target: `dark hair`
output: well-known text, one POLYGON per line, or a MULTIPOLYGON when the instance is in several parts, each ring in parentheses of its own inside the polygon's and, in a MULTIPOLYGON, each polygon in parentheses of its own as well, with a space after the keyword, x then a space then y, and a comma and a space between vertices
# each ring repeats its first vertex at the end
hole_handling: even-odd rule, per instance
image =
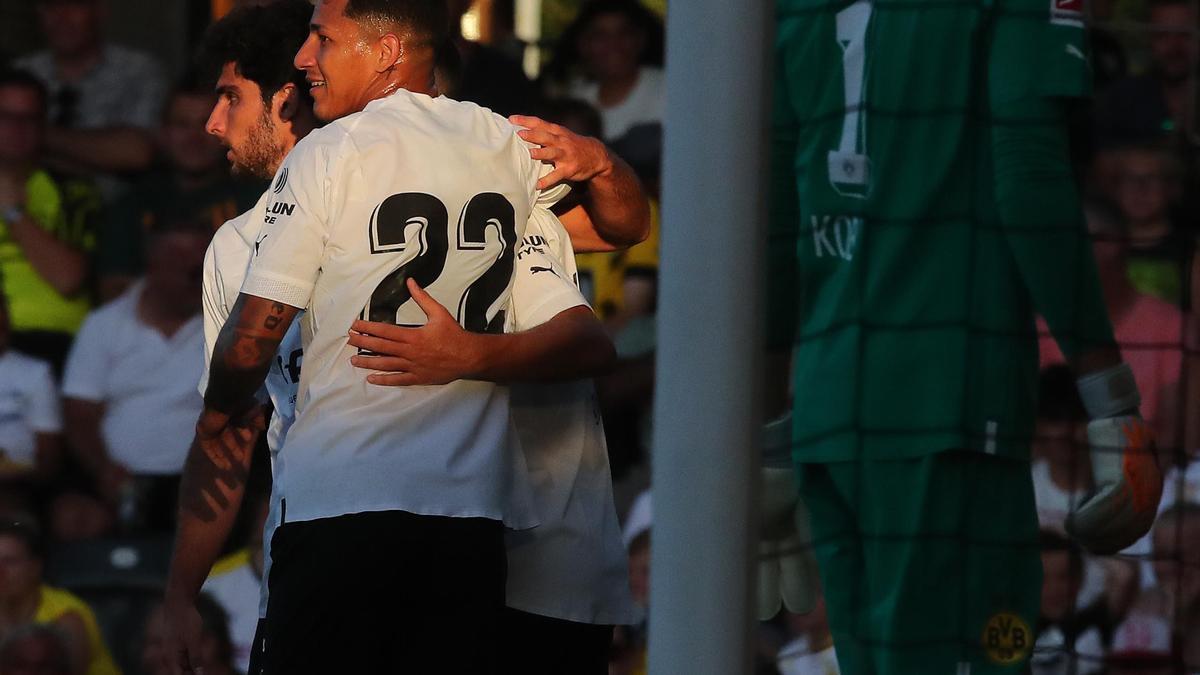
POLYGON ((579 64, 578 42, 581 36, 596 18, 610 14, 622 14, 634 27, 642 32, 645 42, 638 61, 642 65, 662 67, 664 63, 665 34, 662 19, 654 12, 637 0, 593 0, 584 4, 579 13, 563 32, 555 47, 554 54, 546 69, 546 75, 553 79, 561 80, 570 77, 574 68, 579 64))
POLYGON ((364 20, 377 20, 409 30, 431 48, 441 46, 448 29, 447 9, 445 0, 347 0, 344 10, 345 16, 361 23, 364 20))
POLYGON ((1037 417, 1047 420, 1059 422, 1084 421, 1087 416, 1077 389, 1076 378, 1073 372, 1068 366, 1060 364, 1046 367, 1039 375, 1038 390, 1037 417))
POLYGON ((560 98, 543 101, 539 107, 539 116, 548 121, 564 126, 570 127, 569 123, 573 118, 578 124, 578 128, 572 130, 585 136, 603 137, 603 121, 599 112, 587 102, 572 98, 560 98))
POLYGON ((232 63, 237 74, 259 85, 264 103, 269 104, 274 94, 289 83, 295 85, 302 99, 311 107, 312 101, 303 71, 297 70, 293 64, 294 56, 308 36, 313 7, 305 0, 280 0, 264 6, 245 6, 234 10, 210 27, 203 39, 197 60, 199 68, 207 82, 215 83, 226 64, 232 63))
POLYGON ((19 540, 27 549, 30 555, 39 560, 44 560, 44 543, 37 527, 27 520, 16 520, 8 519, 0 523, 0 537, 7 536, 19 540))
POLYGON ((43 112, 47 110, 49 98, 49 91, 43 82, 31 73, 25 70, 14 68, 0 68, 0 88, 12 87, 23 88, 35 92, 40 98, 43 112))

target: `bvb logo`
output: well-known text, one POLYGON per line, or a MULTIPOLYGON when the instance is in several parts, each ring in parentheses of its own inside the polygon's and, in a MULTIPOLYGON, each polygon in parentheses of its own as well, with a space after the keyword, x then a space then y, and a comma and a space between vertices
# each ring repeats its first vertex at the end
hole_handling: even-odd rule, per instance
POLYGON ((1027 623, 1015 614, 1002 612, 994 615, 986 622, 982 637, 982 643, 988 657, 992 662, 1001 665, 1012 665, 1024 660, 1031 652, 1033 636, 1027 623))

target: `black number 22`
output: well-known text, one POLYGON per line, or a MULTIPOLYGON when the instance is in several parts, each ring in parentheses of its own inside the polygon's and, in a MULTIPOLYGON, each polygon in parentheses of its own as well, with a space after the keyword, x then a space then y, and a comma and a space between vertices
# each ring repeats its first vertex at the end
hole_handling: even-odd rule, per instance
MULTIPOLYGON (((405 281, 411 277, 425 289, 443 274, 449 250, 448 213, 446 206, 434 196, 424 193, 401 193, 387 198, 377 207, 370 224, 371 253, 376 254, 405 251, 411 243, 420 247, 417 255, 386 276, 375 289, 362 312, 363 318, 376 322, 395 323, 401 307, 412 300, 405 281), (405 229, 414 222, 420 226, 415 242, 406 241, 405 229)), ((469 199, 460 217, 456 247, 460 251, 485 249, 487 228, 496 227, 502 250, 493 264, 468 287, 461 297, 457 310, 459 323, 467 330, 480 333, 497 333, 503 331, 504 311, 499 311, 490 322, 486 313, 509 285, 514 265, 516 234, 514 206, 499 193, 480 193, 469 199)))

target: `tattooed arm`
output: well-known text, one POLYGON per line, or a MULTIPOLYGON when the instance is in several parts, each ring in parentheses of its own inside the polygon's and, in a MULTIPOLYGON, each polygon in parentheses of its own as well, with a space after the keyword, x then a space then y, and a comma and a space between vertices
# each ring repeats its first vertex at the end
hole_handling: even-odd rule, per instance
POLYGON ((253 448, 263 424, 262 412, 254 397, 266 375, 279 344, 297 313, 297 308, 242 293, 235 304, 217 340, 212 359, 204 409, 200 417, 184 469, 180 490, 178 527, 164 605, 168 627, 170 659, 183 672, 190 672, 190 654, 195 654, 200 642, 200 620, 193 604, 232 527, 243 497, 253 448))

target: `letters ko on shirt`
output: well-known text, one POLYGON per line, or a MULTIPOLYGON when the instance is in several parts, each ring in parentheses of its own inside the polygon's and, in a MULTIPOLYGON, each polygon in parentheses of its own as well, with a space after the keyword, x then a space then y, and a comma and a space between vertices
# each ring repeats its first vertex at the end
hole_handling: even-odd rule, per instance
POLYGON ((848 261, 852 260, 857 248, 863 224, 862 218, 842 215, 832 216, 824 216, 812 215, 811 219, 814 250, 816 258, 821 258, 826 256, 835 257, 848 261))

